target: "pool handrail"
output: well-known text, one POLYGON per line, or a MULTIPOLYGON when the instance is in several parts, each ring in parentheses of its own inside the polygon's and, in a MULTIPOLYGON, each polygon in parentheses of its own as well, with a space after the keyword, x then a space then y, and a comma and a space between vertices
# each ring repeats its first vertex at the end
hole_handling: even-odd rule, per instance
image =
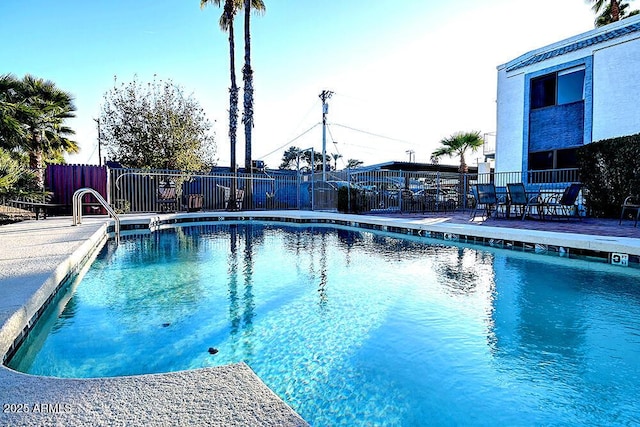
POLYGON ((120 218, 106 200, 93 188, 86 187, 78 189, 74 192, 73 197, 72 207, 73 225, 75 226, 82 223, 82 197, 87 194, 92 194, 114 220, 115 241, 118 243, 120 234, 120 218))

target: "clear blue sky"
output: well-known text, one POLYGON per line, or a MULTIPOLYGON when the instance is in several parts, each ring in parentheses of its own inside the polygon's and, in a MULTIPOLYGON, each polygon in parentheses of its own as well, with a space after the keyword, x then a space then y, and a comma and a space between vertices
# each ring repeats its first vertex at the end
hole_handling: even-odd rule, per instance
MULTIPOLYGON (((328 119, 330 124, 327 151, 371 163, 393 160, 408 160, 407 150, 414 150, 416 161, 427 161, 441 139, 457 131, 478 130, 484 133, 495 131, 496 67, 530 50, 593 29, 594 14, 583 0, 503 0, 442 2, 423 0, 265 0, 267 14, 252 19, 252 62, 255 73, 255 126, 253 134, 253 158, 263 158, 270 167, 277 167, 288 142, 321 121, 321 104, 318 94, 324 89, 333 90, 328 119)), ((198 0, 64 0, 0 0, 0 73, 29 74, 51 80, 76 97, 77 117, 67 123, 76 130, 82 152, 68 160, 77 163, 97 163, 97 130, 93 118, 98 118, 104 93, 113 87, 113 78, 127 82, 137 75, 140 82, 170 78, 198 100, 214 124, 220 165, 228 165, 229 147, 227 134, 229 73, 227 36, 217 27, 221 10, 211 6, 201 11, 198 0)), ((318 125, 292 145, 321 149, 321 129, 318 125)), ((242 85, 243 29, 241 18, 236 24, 238 84, 242 85)), ((241 163, 244 156, 244 134, 239 128, 237 157, 241 163)), ((444 162, 456 164, 456 158, 444 162)))

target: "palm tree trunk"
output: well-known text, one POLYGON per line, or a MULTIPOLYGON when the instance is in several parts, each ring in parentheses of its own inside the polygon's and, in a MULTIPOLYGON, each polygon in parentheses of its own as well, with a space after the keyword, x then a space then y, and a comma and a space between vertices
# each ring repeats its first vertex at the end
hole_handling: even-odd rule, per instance
POLYGON ((29 153, 29 158, 30 168, 35 172, 36 176, 36 181, 39 189, 44 191, 44 173, 43 158, 43 154, 41 150, 34 150, 29 153))
POLYGON ((620 20, 620 10, 618 0, 611 0, 611 14, 612 22, 615 22, 620 20))
POLYGON ((251 67, 250 40, 250 24, 251 0, 244 0, 244 32, 245 46, 244 59, 245 63, 243 69, 244 93, 244 104, 243 119, 245 134, 245 167, 247 171, 251 171, 252 151, 252 138, 253 116, 253 72, 251 67))
POLYGON ((33 143, 31 144, 32 148, 28 151, 29 161, 29 166, 34 172, 36 176, 36 182, 40 190, 44 191, 44 178, 43 151, 40 147, 42 142, 41 141, 37 130, 33 131, 34 135, 30 138, 33 143))
POLYGON ((468 193, 468 188, 466 188, 468 183, 465 177, 468 172, 468 166, 467 166, 464 154, 464 150, 460 152, 459 180, 458 205, 459 206, 463 206, 463 202, 466 197, 468 193))
POLYGON ((230 150, 230 165, 231 171, 234 175, 231 184, 231 194, 228 202, 227 209, 232 210, 236 210, 235 202, 235 198, 237 186, 235 174, 236 174, 236 143, 237 127, 239 91, 237 86, 235 70, 235 44, 234 40, 233 11, 233 2, 228 0, 225 4, 225 12, 229 19, 229 28, 230 66, 230 72, 231 84, 230 91, 229 128, 230 150))
POLYGON ((461 174, 465 174, 468 173, 468 167, 465 160, 464 151, 460 152, 460 162, 459 171, 461 174))

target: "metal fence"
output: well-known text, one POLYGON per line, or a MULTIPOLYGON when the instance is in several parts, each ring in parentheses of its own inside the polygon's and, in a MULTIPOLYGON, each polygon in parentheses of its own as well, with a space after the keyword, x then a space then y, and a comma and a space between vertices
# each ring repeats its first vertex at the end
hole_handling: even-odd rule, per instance
POLYGON ((246 174, 217 173, 213 174, 191 173, 169 170, 111 169, 109 176, 109 189, 108 200, 117 212, 161 212, 167 208, 160 196, 166 186, 175 187, 176 210, 202 209, 207 210, 224 210, 229 208, 228 201, 234 187, 242 192, 237 208, 247 210, 321 210, 368 213, 449 211, 470 208, 473 203, 471 188, 478 183, 494 183, 499 191, 506 191, 506 183, 524 183, 529 192, 560 192, 571 183, 579 182, 578 169, 478 174, 464 174, 427 171, 415 172, 380 170, 366 171, 357 169, 327 172, 325 181, 320 173, 305 173, 293 171, 269 171, 246 174), (198 197, 200 201, 195 207, 192 203, 193 197, 198 197))
POLYGON ((461 191, 464 177, 457 173, 389 171, 385 170, 363 171, 354 170, 347 172, 346 180, 355 191, 349 192, 348 206, 350 211, 375 213, 392 212, 445 211, 456 209, 463 198, 461 191))
POLYGON ((572 183, 580 182, 579 173, 579 169, 555 169, 549 170, 514 172, 491 173, 481 174, 466 174, 470 181, 476 179, 481 183, 493 183, 498 187, 504 187, 509 183, 522 183, 532 190, 555 190, 563 188, 572 183))
MULTIPOLYGON (((507 191, 506 186, 510 183, 524 183, 527 194, 538 194, 545 198, 553 194, 562 194, 565 188, 574 183, 580 183, 579 169, 574 168, 570 169, 561 169, 534 171, 513 172, 478 174, 468 174, 464 176, 467 181, 466 189, 470 192, 473 185, 480 183, 493 183, 496 187, 496 191, 497 195, 505 199, 507 191)), ((469 207, 473 198, 470 194, 466 199, 467 203, 464 207, 469 207)), ((579 198, 579 204, 583 204, 584 200, 584 193, 579 198)))
POLYGON ((561 193, 569 184, 579 182, 578 169, 557 169, 555 170, 476 174, 466 174, 425 171, 419 172, 390 171, 386 170, 362 171, 355 170, 344 172, 344 183, 354 190, 348 192, 348 207, 338 206, 339 210, 371 213, 382 212, 421 212, 448 211, 470 208, 474 202, 472 191, 473 186, 478 183, 492 183, 496 186, 498 193, 506 193, 506 184, 511 183, 524 183, 528 193, 561 193))
POLYGON ((299 192, 300 184, 296 175, 288 174, 269 175, 268 173, 246 174, 219 173, 213 174, 191 173, 171 170, 116 169, 110 170, 108 201, 118 213, 160 212, 167 209, 166 197, 163 200, 163 190, 167 188, 175 188, 175 210, 185 210, 193 208, 208 210, 223 210, 228 208, 229 197, 233 197, 231 189, 241 190, 242 196, 238 201, 240 209, 275 209, 279 210, 300 208, 299 192), (191 203, 195 195, 201 200, 196 207, 191 203))

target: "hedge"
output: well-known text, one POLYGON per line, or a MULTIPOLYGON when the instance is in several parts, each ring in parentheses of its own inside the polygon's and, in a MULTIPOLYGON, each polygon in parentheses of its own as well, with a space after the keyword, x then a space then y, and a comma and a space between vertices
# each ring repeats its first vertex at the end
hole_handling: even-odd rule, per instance
POLYGON ((578 149, 578 161, 581 180, 586 189, 586 201, 590 216, 601 217, 617 217, 620 213, 620 208, 626 197, 632 194, 640 196, 640 134, 633 135, 603 140, 588 144, 578 149))

